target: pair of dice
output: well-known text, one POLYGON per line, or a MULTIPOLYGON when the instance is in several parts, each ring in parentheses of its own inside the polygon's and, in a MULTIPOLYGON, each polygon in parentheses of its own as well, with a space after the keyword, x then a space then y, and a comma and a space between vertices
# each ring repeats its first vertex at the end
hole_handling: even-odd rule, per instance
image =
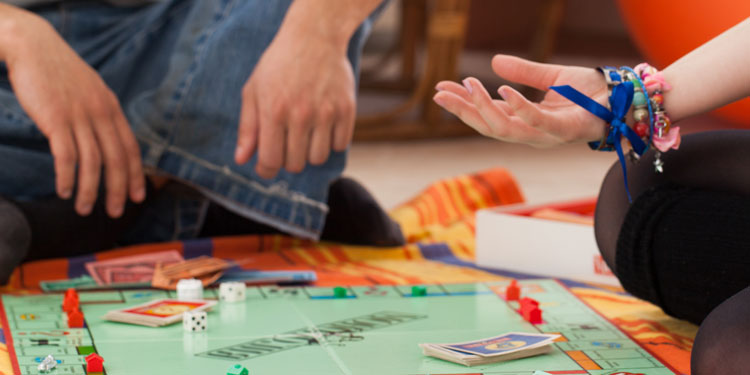
MULTIPOLYGON (((177 296, 178 300, 203 300, 203 286, 200 280, 194 279, 181 279, 177 284, 177 296)), ((219 293, 219 297, 220 301, 229 302, 237 302, 244 301, 246 296, 246 285, 241 282, 225 282, 220 284, 219 293)))

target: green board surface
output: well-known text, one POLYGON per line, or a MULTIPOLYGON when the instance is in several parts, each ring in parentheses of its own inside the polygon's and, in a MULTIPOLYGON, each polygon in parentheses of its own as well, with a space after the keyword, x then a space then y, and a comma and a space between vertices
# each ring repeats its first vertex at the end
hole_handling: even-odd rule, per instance
MULTIPOLYGON (((267 287, 248 287, 246 302, 220 303, 208 314, 208 331, 199 333, 184 332, 181 324, 154 328, 110 322, 100 319, 106 312, 144 303, 150 300, 175 296, 164 291, 146 290, 134 291, 80 292, 81 306, 86 318, 86 329, 68 329, 61 308, 62 295, 2 296, 7 321, 6 338, 13 346, 20 374, 38 374, 37 361, 49 354, 61 361, 54 374, 85 374, 84 356, 94 350, 104 358, 104 371, 109 375, 178 374, 223 375, 232 364, 242 364, 253 374, 313 374, 398 375, 434 374, 483 374, 530 375, 539 370, 553 373, 602 375, 623 372, 648 375, 674 374, 605 319, 593 311, 555 280, 530 280, 521 282, 523 295, 536 299, 544 312, 542 324, 533 325, 523 320, 516 310, 517 302, 506 302, 501 296, 505 283, 427 285, 425 296, 412 296, 412 286, 347 287, 347 298, 334 298, 334 288, 299 287, 289 288, 267 287), (447 343, 479 339, 514 331, 527 332, 559 333, 564 337, 550 354, 471 368, 422 355, 418 343, 447 343)), ((205 298, 216 298, 216 292, 208 289, 205 298)))

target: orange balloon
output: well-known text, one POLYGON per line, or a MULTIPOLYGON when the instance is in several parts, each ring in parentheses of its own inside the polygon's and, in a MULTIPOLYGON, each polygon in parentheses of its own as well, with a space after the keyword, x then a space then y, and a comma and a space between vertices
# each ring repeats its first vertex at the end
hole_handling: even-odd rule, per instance
MULTIPOLYGON (((684 0, 676 1, 632 0, 618 0, 619 7, 624 20, 635 43, 650 63, 661 70, 684 55, 750 16, 750 0, 684 0)), ((735 123, 750 127, 750 99, 746 98, 718 109, 715 113, 719 116, 735 123)), ((696 79, 706 79, 697 76, 696 79)))

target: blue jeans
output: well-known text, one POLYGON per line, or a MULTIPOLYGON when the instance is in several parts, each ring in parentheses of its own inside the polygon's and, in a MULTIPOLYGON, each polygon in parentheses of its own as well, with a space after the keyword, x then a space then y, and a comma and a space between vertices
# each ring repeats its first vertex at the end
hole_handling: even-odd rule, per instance
MULTIPOLYGON (((282 171, 273 180, 264 180, 254 173, 255 157, 247 164, 238 167, 233 160, 241 102, 241 90, 262 54, 277 32, 292 0, 170 0, 139 7, 123 8, 92 2, 63 3, 32 9, 51 23, 79 55, 97 71, 116 94, 139 142, 145 169, 171 177, 199 191, 200 196, 159 194, 157 198, 148 200, 145 214, 122 243, 184 239, 197 236, 209 199, 251 219, 300 237, 319 238, 327 211, 327 194, 329 183, 340 175, 345 165, 346 152, 333 153, 324 165, 306 167, 302 173, 293 174, 282 171)), ((0 73, 0 194, 20 200, 49 197, 55 195, 53 162, 47 141, 18 104, 3 69, 0 73)), ((350 41, 348 55, 356 73, 359 56, 372 20, 368 18, 350 41)))

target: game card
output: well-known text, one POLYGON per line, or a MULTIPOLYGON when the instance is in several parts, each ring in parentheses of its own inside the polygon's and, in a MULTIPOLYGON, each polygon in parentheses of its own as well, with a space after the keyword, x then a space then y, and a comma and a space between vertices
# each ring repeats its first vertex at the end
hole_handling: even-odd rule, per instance
POLYGON ((555 334, 543 334, 521 333, 513 332, 494 337, 467 342, 452 344, 440 344, 446 348, 485 357, 502 355, 529 349, 537 348, 541 346, 547 345, 560 336, 555 334))
POLYGON ((107 313, 104 317, 105 319, 137 324, 153 325, 158 326, 167 325, 182 320, 182 314, 187 311, 200 311, 209 309, 217 303, 216 301, 185 301, 169 299, 161 299, 136 306, 122 309, 113 310, 107 313))

